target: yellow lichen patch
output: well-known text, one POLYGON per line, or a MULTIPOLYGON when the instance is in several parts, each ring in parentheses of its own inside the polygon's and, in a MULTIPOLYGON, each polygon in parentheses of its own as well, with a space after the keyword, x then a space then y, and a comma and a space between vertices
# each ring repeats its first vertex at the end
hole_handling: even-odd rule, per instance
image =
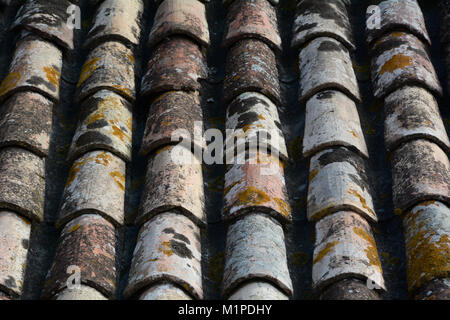
POLYGON ((99 58, 93 58, 93 59, 86 61, 83 66, 81 72, 79 80, 77 86, 78 87, 82 84, 90 77, 91 77, 94 72, 98 67, 97 63, 99 60, 99 58))
POLYGON ((258 189, 258 188, 251 186, 250 185, 247 189, 237 194, 237 198, 241 205, 260 205, 262 204, 270 201, 270 196, 268 195, 263 191, 258 189))
POLYGON ((3 80, 0 86, 0 95, 3 95, 11 90, 16 86, 18 82, 21 78, 21 74, 17 72, 13 72, 13 73, 8 74, 3 80))
POLYGON ((77 224, 75 225, 69 229, 69 233, 73 232, 79 229, 81 227, 79 226, 81 225, 77 224))
POLYGON ((404 35, 404 33, 402 32, 392 32, 391 35, 391 37, 399 37, 404 35))
POLYGON ((130 141, 130 136, 126 133, 120 128, 114 124, 110 122, 113 122, 111 121, 109 122, 112 124, 112 130, 114 131, 111 133, 122 141, 125 142, 125 140, 130 141))
POLYGON ((120 172, 116 170, 110 173, 111 176, 114 180, 121 190, 125 191, 125 176, 120 172))
POLYGON ((361 237, 363 239, 368 243, 368 245, 365 249, 366 257, 368 258, 370 265, 379 268, 381 271, 381 263, 379 258, 375 240, 371 235, 367 233, 367 231, 363 229, 358 227, 354 227, 353 229, 354 233, 361 237))
POLYGON ((133 65, 135 63, 135 59, 133 55, 131 54, 127 54, 126 56, 133 65))
POLYGON ((349 189, 349 194, 351 194, 358 198, 363 207, 371 213, 371 214, 375 215, 375 212, 368 206, 366 201, 364 197, 360 195, 357 191, 353 189, 349 189))
POLYGON ((332 249, 334 247, 340 242, 337 241, 334 241, 327 243, 325 247, 316 255, 313 261, 313 265, 314 265, 322 260, 332 249))
POLYGON ((319 172, 318 170, 314 170, 310 172, 308 180, 310 182, 316 177, 319 172))
POLYGON ((258 115, 258 119, 262 120, 266 120, 266 118, 262 115, 258 115))
POLYGON ((353 130, 349 130, 349 131, 355 138, 359 138, 358 137, 357 133, 353 130))
POLYGON ((99 120, 104 119, 104 110, 101 108, 98 109, 98 110, 88 117, 86 124, 89 125, 99 120))
POLYGON ((102 165, 107 166, 111 160, 113 160, 112 156, 104 152, 102 152, 96 156, 95 161, 97 164, 101 164, 102 165))
POLYGON ((66 186, 68 186, 75 180, 76 176, 80 170, 82 165, 81 163, 75 163, 71 168, 68 175, 68 178, 66 182, 66 186))
POLYGON ((400 208, 395 208, 394 211, 394 215, 402 215, 403 214, 403 210, 400 208))
POLYGON ((235 78, 234 76, 232 80, 235 81, 239 80, 240 79, 240 75, 236 75, 235 78))
POLYGON ((380 75, 383 75, 385 72, 392 73, 396 70, 404 68, 413 64, 413 58, 402 54, 398 54, 396 55, 395 55, 384 64, 380 70, 380 75))
POLYGON ((47 80, 57 88, 59 87, 60 79, 61 75, 54 67, 50 66, 51 67, 44 67, 43 69, 46 74, 47 80))
POLYGON ((435 278, 448 277, 450 270, 450 240, 447 234, 442 235, 437 241, 433 241, 433 237, 437 237, 435 233, 425 229, 417 228, 413 229, 418 230, 414 235, 414 236, 408 239, 406 244, 407 256, 407 278, 409 290, 412 290, 421 286, 435 278))
POLYGON ((162 242, 160 247, 159 247, 158 251, 161 252, 170 257, 171 256, 174 254, 172 249, 171 247, 171 243, 168 241, 164 241, 166 242, 162 242))
POLYGON ((291 208, 289 204, 285 201, 279 198, 275 198, 273 199, 277 206, 279 211, 283 216, 288 217, 290 216, 291 212, 291 208))

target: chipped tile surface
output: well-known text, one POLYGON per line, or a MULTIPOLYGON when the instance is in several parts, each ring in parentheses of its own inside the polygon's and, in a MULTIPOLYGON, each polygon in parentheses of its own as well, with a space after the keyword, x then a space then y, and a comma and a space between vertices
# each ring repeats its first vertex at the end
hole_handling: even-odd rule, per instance
POLYGON ((203 295, 200 260, 201 256, 200 230, 188 217, 170 212, 166 212, 155 217, 143 225, 138 236, 137 244, 134 250, 132 265, 127 288, 125 292, 126 297, 137 293, 140 290, 156 282, 164 280, 179 285, 196 298, 201 299, 203 295))

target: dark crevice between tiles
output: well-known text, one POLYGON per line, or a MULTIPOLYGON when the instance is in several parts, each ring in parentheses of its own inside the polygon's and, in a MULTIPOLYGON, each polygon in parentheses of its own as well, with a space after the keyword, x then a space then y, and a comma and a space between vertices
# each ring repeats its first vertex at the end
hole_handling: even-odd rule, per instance
POLYGON ((309 163, 302 155, 302 145, 305 121, 305 105, 298 102, 299 83, 298 66, 298 51, 291 49, 292 29, 295 18, 296 0, 281 0, 277 9, 278 15, 279 32, 282 39, 283 50, 278 59, 279 76, 283 103, 278 109, 283 131, 288 149, 290 160, 285 167, 285 178, 292 211, 293 223, 287 227, 285 234, 289 269, 294 289, 293 299, 310 299, 314 297, 312 289, 312 259, 314 240, 314 224, 309 222, 306 217, 306 207, 308 184, 308 172, 309 163))
POLYGON ((64 52, 60 88, 60 102, 54 105, 52 131, 50 141, 49 155, 46 159, 46 185, 44 215, 44 220, 41 224, 33 223, 30 241, 30 248, 27 259, 27 265, 22 300, 39 299, 45 286, 45 278, 53 260, 59 236, 61 230, 55 228, 55 223, 58 217, 60 203, 71 164, 66 159, 77 123, 80 107, 75 101, 75 95, 76 85, 86 53, 80 49, 91 22, 95 9, 86 1, 80 3, 82 24, 81 30, 74 29, 74 43, 75 49, 71 52, 64 52))
MULTIPOLYGON (((202 264, 204 299, 213 300, 221 299, 221 285, 225 260, 226 226, 221 219, 222 201, 225 166, 220 164, 207 165, 203 164, 205 199, 205 211, 208 223, 206 229, 202 231, 202 264)), ((226 15, 227 9, 223 5, 221 0, 214 0, 205 5, 210 34, 211 44, 207 51, 207 59, 209 74, 208 80, 202 82, 202 88, 200 95, 203 112, 205 130, 212 129, 220 129, 224 134, 226 110, 226 106, 222 102, 223 81, 225 77, 225 65, 227 49, 222 47, 222 41, 226 23, 226 15)))
POLYGON ((144 0, 144 11, 141 24, 142 30, 140 43, 135 53, 135 73, 137 97, 133 111, 132 161, 131 163, 127 165, 125 204, 125 226, 119 230, 118 234, 119 238, 117 249, 117 269, 119 277, 117 288, 117 299, 124 299, 123 294, 128 282, 128 278, 139 229, 134 223, 134 221, 137 215, 141 196, 145 181, 147 162, 147 157, 143 157, 139 153, 142 143, 148 112, 151 102, 146 98, 140 97, 140 90, 141 80, 145 73, 147 68, 147 64, 151 57, 152 49, 147 46, 147 42, 150 31, 153 24, 157 6, 153 0, 144 0))

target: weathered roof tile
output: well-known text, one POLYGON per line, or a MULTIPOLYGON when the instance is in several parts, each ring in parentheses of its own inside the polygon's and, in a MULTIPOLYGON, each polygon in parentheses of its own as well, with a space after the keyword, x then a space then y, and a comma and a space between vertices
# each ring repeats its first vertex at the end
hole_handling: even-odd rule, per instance
POLYGON ((27 220, 13 212, 4 211, 0 211, 0 290, 6 292, 12 296, 19 297, 22 293, 25 275, 25 271, 31 230, 31 223, 27 220))
POLYGON ((228 221, 253 212, 263 212, 273 217, 283 223, 289 222, 291 218, 291 206, 290 208, 285 182, 283 165, 277 157, 262 152, 250 151, 248 158, 244 152, 238 155, 233 161, 234 163, 229 165, 225 174, 224 193, 224 201, 222 215, 224 220, 228 221))
POLYGON ((224 40, 223 45, 229 47, 236 42, 242 39, 249 38, 255 38, 263 41, 275 51, 280 52, 281 50, 281 39, 278 30, 276 11, 269 1, 265 0, 240 0, 238 1, 234 1, 228 9, 227 20, 227 29, 224 40))
POLYGON ((68 159, 73 160, 87 152, 98 150, 103 150, 108 151, 128 162, 131 162, 132 136, 132 106, 126 99, 112 91, 106 90, 99 90, 83 102, 81 108, 82 109, 79 123, 73 138, 71 147, 69 153, 68 159))
POLYGON ((369 289, 367 285, 367 281, 363 281, 359 279, 351 278, 346 278, 332 284, 326 288, 324 288, 320 296, 320 300, 381 300, 381 299, 377 292, 373 289, 369 289))
POLYGON ((415 205, 423 201, 432 200, 443 201, 450 205, 450 165, 448 157, 442 149, 438 145, 426 140, 419 139, 407 142, 394 151, 391 159, 393 187, 393 200, 396 211, 400 213, 410 209, 415 205))
POLYGON ((407 264, 407 278, 409 291, 413 292, 425 285, 433 279, 450 277, 450 208, 443 203, 435 201, 419 203, 410 212, 405 215, 403 222, 405 233, 406 252, 407 264))
POLYGON ((80 285, 80 288, 70 289, 67 288, 60 292, 55 295, 55 300, 79 301, 94 300, 108 300, 107 298, 95 289, 91 287, 84 285, 80 285))
POLYGON ((96 92, 103 89, 107 89, 115 92, 131 102, 135 100, 136 93, 134 68, 135 60, 132 50, 120 42, 110 41, 100 44, 89 53, 85 62, 82 68, 78 83, 78 100, 81 101, 92 95, 96 92))
POLYGON ((73 220, 66 225, 62 231, 56 252, 54 261, 47 276, 44 292, 44 297, 49 298, 66 288, 69 278, 72 274, 68 270, 69 267, 74 266, 79 267, 81 284, 89 286, 97 290, 110 299, 115 294, 116 286, 116 269, 115 252, 116 236, 114 226, 99 215, 86 214, 73 220))
POLYGON ((144 6, 142 0, 130 0, 126 1, 120 0, 104 0, 97 10, 94 21, 89 31, 84 47, 87 48, 91 48, 97 46, 102 42, 115 40, 121 42, 126 45, 133 46, 137 46, 139 43, 141 32, 141 19, 143 14, 144 6))
POLYGON ((88 213, 95 213, 120 226, 124 221, 125 181, 126 166, 124 161, 112 154, 108 152, 98 150, 86 153, 75 161, 70 170, 63 196, 60 209, 58 225, 62 225, 79 216, 88 213))
POLYGON ((297 2, 297 5, 295 21, 293 27, 293 32, 292 47, 296 49, 317 37, 328 37, 336 39, 350 50, 356 49, 352 33, 352 28, 350 23, 346 6, 342 0, 302 0, 297 2))
POLYGON ((420 87, 414 87, 406 86, 397 90, 385 98, 385 137, 386 147, 388 151, 392 151, 402 143, 415 139, 427 139, 433 141, 450 155, 450 142, 443 123, 439 110, 437 101, 429 91, 420 87))
POLYGON ((228 297, 237 289, 240 284, 252 280, 261 280, 270 282, 283 291, 286 295, 291 296, 293 289, 287 266, 287 261, 285 245, 284 233, 280 224, 271 218, 263 214, 250 214, 238 220, 229 226, 227 234, 226 254, 226 258, 223 282, 223 296, 228 297))
POLYGON ((158 8, 156 14, 154 23, 150 34, 148 43, 150 46, 154 46, 165 38, 170 36, 179 35, 183 35, 192 38, 199 45, 208 47, 210 43, 210 39, 207 19, 206 18, 206 13, 205 4, 198 0, 165 0, 158 8))
POLYGON ((201 256, 200 229, 188 218, 182 215, 170 212, 166 212, 155 217, 143 225, 138 236, 137 244, 135 248, 128 284, 124 294, 127 296, 131 296, 135 294, 140 290, 145 288, 157 282, 166 281, 176 284, 184 288, 189 294, 198 299, 203 299, 201 264, 201 256))
POLYGON ((148 64, 147 68, 147 72, 142 79, 142 86, 141 91, 142 95, 154 95, 173 90, 198 91, 200 87, 199 79, 206 79, 208 75, 205 63, 205 59, 199 46, 187 38, 175 36, 163 41, 156 47, 148 64))
POLYGON ((169 283, 164 283, 160 284, 156 284, 145 291, 140 295, 139 300, 149 300, 153 301, 164 300, 192 300, 192 298, 182 289, 176 286, 169 283))
POLYGON ((335 39, 326 37, 319 37, 308 43, 299 53, 300 87, 299 101, 306 101, 315 94, 326 89, 337 89, 343 92, 357 102, 361 102, 361 97, 355 73, 352 66, 352 63, 348 49, 335 39))
POLYGON ((313 279, 313 287, 319 291, 326 287, 326 286, 343 278, 361 278, 372 281, 373 285, 386 290, 382 269, 375 241, 370 226, 367 221, 358 214, 348 211, 341 211, 326 217, 319 221, 316 225, 316 239, 314 252, 312 277, 313 279))
POLYGON ((74 28, 67 24, 70 20, 68 9, 71 4, 70 0, 26 0, 25 2, 18 12, 17 17, 11 28, 17 30, 23 28, 32 31, 43 38, 55 43, 63 48, 72 50, 74 47, 73 37, 74 39, 74 28))
POLYGON ((43 159, 31 152, 21 148, 12 148, 4 148, 0 150, 0 208, 12 210, 23 215, 29 219, 38 221, 39 222, 43 220, 44 212, 45 184, 45 164, 43 159))
POLYGON ((277 108, 272 101, 262 94, 255 92, 247 92, 240 95, 234 100, 230 104, 227 109, 226 128, 231 134, 227 135, 225 145, 228 146, 234 144, 234 148, 227 148, 226 152, 231 154, 227 158, 231 158, 236 150, 244 150, 243 144, 249 148, 263 150, 278 157, 287 162, 289 158, 283 133, 281 129, 281 125, 277 108))
POLYGON ((257 281, 253 281, 238 288, 227 300, 289 300, 289 297, 283 292, 277 288, 273 285, 267 282, 257 281))
POLYGON ((8 73, 0 85, 0 99, 4 99, 19 91, 23 91, 28 90, 40 93, 55 102, 59 101, 59 91, 62 63, 62 53, 58 48, 49 42, 41 40, 40 38, 30 35, 25 35, 22 39, 18 41, 8 73))
POLYGON ((223 89, 223 100, 225 104, 229 103, 242 93, 249 92, 259 92, 265 95, 273 101, 277 106, 281 105, 280 87, 278 79, 278 73, 275 54, 264 42, 256 39, 244 39, 235 43, 229 50, 226 63, 226 76, 223 89))
POLYGON ((424 87, 439 96, 442 95, 442 89, 431 61, 426 47, 418 38, 411 34, 400 32, 394 32, 386 35, 376 42, 372 49, 372 64, 371 71, 375 97, 379 98, 383 98, 392 92, 406 85, 412 85, 424 87))
POLYGON ((5 101, 0 110, 0 147, 6 147, 13 146, 25 148, 33 152, 42 157, 48 156, 52 126, 53 108, 54 104, 42 95, 28 91, 23 92, 18 92, 5 101))
MULTIPOLYGON (((395 1, 388 0, 384 1, 380 1, 377 5, 378 9, 376 20, 378 26, 366 26, 367 41, 370 45, 385 34, 390 32, 403 31, 413 34, 427 44, 431 46, 431 41, 426 28, 424 18, 421 9, 417 0, 403 0, 395 1)), ((367 22, 371 21, 371 15, 369 12, 367 16, 367 22)))
POLYGON ((149 110, 141 150, 141 155, 147 155, 159 148, 169 145, 177 144, 182 139, 187 148, 190 142, 192 146, 200 150, 206 148, 206 143, 201 132, 203 132, 203 116, 198 94, 180 91, 174 91, 172 92, 166 92, 154 100, 149 110), (200 131, 201 139, 198 138, 199 134, 195 131, 200 131))
POLYGON ((305 131, 303 143, 303 156, 308 157, 327 148, 337 146, 344 146, 357 152, 366 158, 369 157, 368 151, 363 132, 361 126, 360 119, 356 105, 347 95, 339 91, 333 90, 326 90, 318 93, 308 100, 306 104, 306 110, 305 131))
POLYGON ((376 222, 377 218, 374 207, 369 184, 365 160, 355 153, 344 147, 337 147, 339 148, 328 149, 318 153, 311 158, 310 166, 309 184, 307 206, 307 215, 309 220, 318 220, 327 215, 343 210, 353 211, 360 214, 369 221, 376 222))
POLYGON ((204 210, 205 204, 202 167, 201 163, 190 151, 181 145, 175 146, 167 146, 156 151, 148 162, 146 178, 138 216, 136 223, 141 224, 158 214, 165 211, 177 211, 187 216, 200 226, 202 226, 206 223, 206 219, 204 210))

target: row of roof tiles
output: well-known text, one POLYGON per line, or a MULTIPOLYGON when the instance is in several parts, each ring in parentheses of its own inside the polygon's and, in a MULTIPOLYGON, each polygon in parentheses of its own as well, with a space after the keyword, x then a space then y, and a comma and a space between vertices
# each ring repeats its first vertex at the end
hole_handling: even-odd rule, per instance
MULTIPOLYGON (((378 294, 360 281, 372 280, 379 291, 385 289, 380 262, 370 224, 377 220, 367 176, 367 150, 356 106, 362 100, 349 54, 355 47, 344 1, 304 1, 298 1, 293 46, 299 53, 300 88, 299 99, 306 102, 304 156, 310 158, 310 182, 308 196, 308 218, 317 224, 313 266, 313 287, 325 298, 378 298, 378 294)), ((140 228, 125 296, 143 299, 203 299, 200 231, 206 222, 201 160, 188 164, 173 163, 173 152, 192 157, 195 146, 204 147, 204 141, 173 146, 170 137, 180 127, 192 134, 195 129, 194 123, 203 119, 198 97, 202 79, 208 77, 204 52, 210 43, 204 3, 197 0, 165 0, 159 3, 149 41, 154 48, 142 83, 140 95, 149 97, 151 103, 141 152, 148 157, 146 182, 136 223, 140 228)), ((99 6, 85 45, 89 52, 78 82, 77 98, 83 108, 68 159, 73 162, 63 197, 58 224, 63 227, 55 259, 48 276, 44 296, 58 299, 113 298, 116 288, 116 227, 123 226, 126 164, 131 161, 132 109, 136 96, 133 54, 139 41, 143 2, 136 0, 126 6, 119 0, 104 0, 99 6), (67 289, 67 267, 72 265, 81 267, 81 291, 67 289)), ((228 225, 223 292, 223 298, 290 298, 293 290, 288 268, 283 227, 292 220, 284 177, 284 165, 288 158, 277 109, 282 105, 277 67, 280 39, 277 28, 275 0, 240 0, 229 3, 224 45, 228 50, 223 96, 227 109, 227 128, 242 129, 248 138, 260 128, 277 132, 279 145, 265 140, 273 154, 250 149, 247 160, 227 165, 225 177, 223 219, 228 225), (267 166, 276 168, 275 173, 262 174, 267 166)), ((373 59, 375 96, 385 97, 389 116, 401 119, 392 122, 387 145, 392 154, 395 206, 405 210, 425 200, 438 200, 429 213, 414 219, 405 218, 410 287, 412 292, 432 280, 448 277, 448 232, 445 222, 448 215, 448 139, 433 96, 442 93, 433 68, 426 56, 427 35, 417 1, 383 1, 377 4, 386 12, 381 34, 368 32, 373 59), (417 93, 426 100, 409 112, 428 110, 425 126, 404 113, 404 108, 391 97, 399 93, 401 102, 407 97, 415 104, 417 93), (405 72, 398 62, 380 71, 377 66, 400 55, 408 57, 409 52, 415 55, 408 59, 405 72), (388 32, 402 32, 397 42, 384 35, 388 32), (430 160, 430 168, 419 164, 423 157, 430 160), (412 24, 401 18, 412 14, 412 24)), ((36 95, 35 102, 48 107, 59 100, 58 87, 64 51, 71 48, 68 34, 60 35, 65 21, 60 14, 56 30, 42 27, 41 13, 60 13, 59 6, 43 8, 42 1, 29 1, 22 7, 19 21, 13 25, 27 30, 20 41, 13 60, 22 59, 21 65, 13 62, 0 94, 7 102, 23 94, 36 95), (31 9, 34 2, 41 10, 34 14, 31 9), (54 55, 42 54, 51 49, 54 55)), ((4 191, 5 223, 19 226, 5 249, 22 246, 15 263, 0 268, 4 275, 1 290, 12 296, 20 295, 27 248, 18 238, 29 240, 30 225, 21 223, 22 218, 42 220, 43 210, 43 164, 48 148, 48 139, 36 147, 36 139, 23 132, 24 141, 7 142, 4 149, 4 191), (20 160, 24 174, 10 172, 20 160)), ((46 113, 36 118, 38 128, 49 135, 46 113)))

